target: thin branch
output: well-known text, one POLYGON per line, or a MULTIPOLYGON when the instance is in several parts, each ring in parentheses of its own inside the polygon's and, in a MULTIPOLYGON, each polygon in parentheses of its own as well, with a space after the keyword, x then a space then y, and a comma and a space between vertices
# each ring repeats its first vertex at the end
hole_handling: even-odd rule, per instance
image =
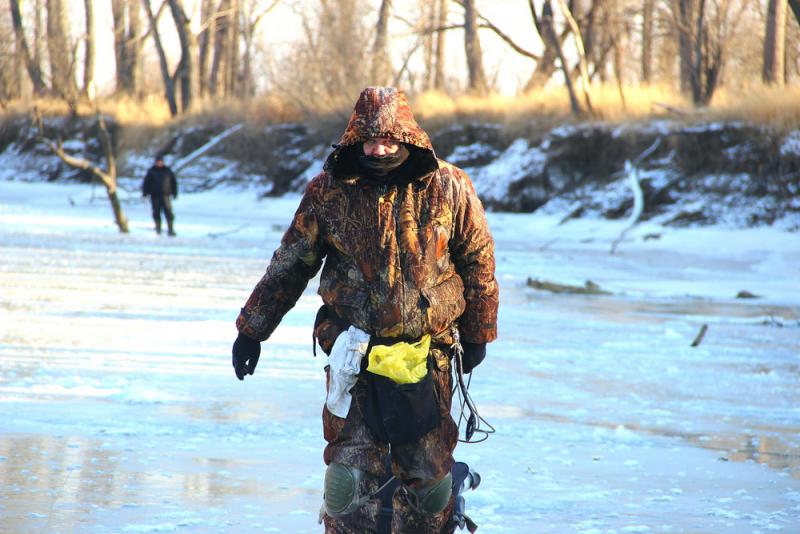
MULTIPOLYGON (((491 30, 515 51, 520 54, 536 61, 540 60, 542 57, 523 48, 512 40, 512 38, 505 33, 479 12, 476 17, 484 22, 478 27, 489 29, 491 30)), ((453 0, 463 8, 464 6, 463 0, 453 0)))

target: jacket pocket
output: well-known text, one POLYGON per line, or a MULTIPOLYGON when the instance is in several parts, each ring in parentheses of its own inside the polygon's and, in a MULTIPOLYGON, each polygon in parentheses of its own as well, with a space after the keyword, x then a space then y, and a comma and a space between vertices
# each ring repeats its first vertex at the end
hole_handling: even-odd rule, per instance
POLYGON ((466 303, 464 297, 464 285, 459 275, 454 274, 449 278, 434 286, 422 289, 421 293, 427 306, 425 312, 429 330, 433 335, 444 330, 457 320, 464 312, 466 303))

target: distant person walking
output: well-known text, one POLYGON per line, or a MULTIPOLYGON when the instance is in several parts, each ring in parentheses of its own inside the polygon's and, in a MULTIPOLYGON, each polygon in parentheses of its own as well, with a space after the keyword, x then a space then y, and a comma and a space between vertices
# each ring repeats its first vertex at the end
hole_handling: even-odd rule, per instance
POLYGON ((176 178, 172 170, 164 164, 163 158, 159 156, 155 160, 154 164, 148 171, 144 179, 142 187, 142 193, 144 197, 150 197, 153 219, 155 223, 155 230, 157 234, 161 234, 162 226, 161 213, 163 212, 167 223, 169 236, 175 236, 174 227, 174 214, 170 197, 177 198, 178 190, 176 178))

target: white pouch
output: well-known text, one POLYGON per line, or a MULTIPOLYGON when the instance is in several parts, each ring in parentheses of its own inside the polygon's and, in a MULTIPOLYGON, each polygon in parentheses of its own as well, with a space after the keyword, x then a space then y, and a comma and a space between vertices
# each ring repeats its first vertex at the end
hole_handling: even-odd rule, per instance
POLYGON ((339 335, 333 345, 328 362, 330 367, 329 372, 329 386, 326 401, 326 405, 329 411, 334 415, 341 418, 346 418, 352 399, 350 391, 357 381, 357 376, 360 370, 360 363, 367 350, 370 338, 369 334, 351 325, 348 330, 339 335))

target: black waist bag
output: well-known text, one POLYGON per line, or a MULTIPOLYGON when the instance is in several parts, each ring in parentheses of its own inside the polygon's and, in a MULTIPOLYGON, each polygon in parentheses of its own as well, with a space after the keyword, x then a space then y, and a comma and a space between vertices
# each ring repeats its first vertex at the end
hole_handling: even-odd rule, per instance
POLYGON ((431 367, 431 361, 428 357, 428 372, 422 380, 416 383, 399 384, 388 378, 365 370, 361 372, 367 384, 367 396, 364 416, 366 424, 378 441, 399 445, 413 442, 439 425, 440 416, 431 367))

